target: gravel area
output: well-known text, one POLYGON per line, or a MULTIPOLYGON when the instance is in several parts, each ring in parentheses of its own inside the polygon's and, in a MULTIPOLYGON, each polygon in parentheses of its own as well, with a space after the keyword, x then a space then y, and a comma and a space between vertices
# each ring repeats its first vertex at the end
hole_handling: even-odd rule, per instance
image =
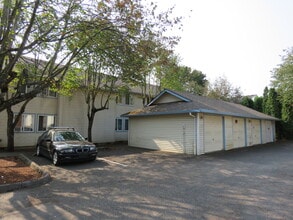
POLYGON ((45 158, 33 156, 33 152, 25 152, 25 155, 51 174, 53 181, 38 187, 0 194, 1 205, 0 214, 0 219, 292 219, 293 213, 293 142, 288 141, 239 149, 231 151, 208 154, 200 156, 193 156, 145 150, 123 146, 115 146, 103 148, 99 153, 99 158, 93 162, 67 164, 60 167, 53 166, 50 161, 45 158))

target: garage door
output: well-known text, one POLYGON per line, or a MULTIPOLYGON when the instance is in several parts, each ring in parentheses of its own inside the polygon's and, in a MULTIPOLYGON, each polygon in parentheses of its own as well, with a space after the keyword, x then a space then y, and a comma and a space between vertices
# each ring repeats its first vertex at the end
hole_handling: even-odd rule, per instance
POLYGON ((248 146, 256 145, 261 143, 260 123, 260 120, 252 119, 248 119, 247 122, 247 140, 248 146))
POLYGON ((152 117, 154 116, 143 117, 135 118, 137 117, 130 118, 129 123, 129 145, 132 146, 165 151, 181 153, 194 154, 195 145, 194 124, 194 118, 188 116, 178 115, 173 116, 160 116, 152 117))
POLYGON ((245 146, 245 132, 244 119, 242 118, 238 118, 236 117, 232 119, 232 127, 233 143, 233 147, 231 148, 237 148, 245 146))
POLYGON ((205 115, 204 118, 204 145, 205 153, 216 151, 223 150, 223 131, 222 126, 223 128, 222 117, 220 116, 205 115))
POLYGON ((262 121, 262 135, 263 143, 266 143, 273 142, 273 125, 272 121, 271 121, 266 120, 262 121))

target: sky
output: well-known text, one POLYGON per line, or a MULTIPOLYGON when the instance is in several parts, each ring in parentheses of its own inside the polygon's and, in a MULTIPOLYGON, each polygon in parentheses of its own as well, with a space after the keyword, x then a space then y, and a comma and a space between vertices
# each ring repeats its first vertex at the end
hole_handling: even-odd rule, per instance
POLYGON ((293 47, 293 0, 157 0, 158 7, 164 9, 175 5, 174 15, 184 17, 183 22, 183 31, 174 32, 174 34, 179 35, 181 39, 174 52, 181 58, 181 64, 203 72, 211 83, 220 76, 225 76, 230 83, 235 87, 240 87, 244 95, 255 95, 262 96, 265 86, 270 86, 271 77, 272 75, 271 71, 279 65, 282 61, 281 56, 285 54, 283 50, 293 47))

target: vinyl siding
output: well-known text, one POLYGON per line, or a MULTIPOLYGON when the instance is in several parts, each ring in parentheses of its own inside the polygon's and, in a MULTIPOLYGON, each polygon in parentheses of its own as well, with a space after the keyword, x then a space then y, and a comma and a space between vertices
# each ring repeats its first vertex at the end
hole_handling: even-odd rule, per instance
MULTIPOLYGON (((116 103, 116 95, 113 95, 109 103, 109 108, 96 113, 93 126, 92 131, 93 142, 98 143, 102 143, 120 141, 127 141, 128 137, 128 131, 115 131, 115 119, 123 114, 132 110, 136 108, 142 108, 142 100, 137 96, 133 94, 133 105, 129 105, 116 103)), ((59 114, 60 115, 59 126, 68 126, 77 128, 80 133, 87 138, 87 128, 88 124, 87 113, 87 106, 85 102, 82 92, 77 92, 74 97, 63 97, 61 101, 62 105, 62 109, 59 114), (70 109, 70 111, 67 110, 70 109)), ((101 95, 97 95, 96 107, 99 107, 100 103, 101 95)))
POLYGON ((188 115, 173 115, 169 116, 154 116, 138 118, 130 118, 129 128, 130 126, 129 135, 129 145, 131 146, 164 151, 190 154, 194 154, 195 145, 194 130, 194 119, 188 115))
MULTIPOLYGON (((46 115, 48 114, 53 115, 57 115, 57 108, 58 100, 57 98, 45 97, 36 97, 28 103, 25 110, 25 114, 30 114, 34 115, 34 121, 35 119, 34 127, 34 131, 32 132, 15 132, 14 138, 15 146, 15 147, 26 146, 32 146, 36 144, 37 139, 41 133, 42 132, 37 132, 37 121, 38 115, 46 115)), ((2 147, 6 147, 7 145, 7 135, 6 130, 7 116, 6 111, 4 111, 0 113, 0 140, 1 138, 0 146, 2 147)), ((21 105, 22 104, 18 104, 12 107, 12 109, 14 113, 18 113, 20 109, 21 105)))
MULTIPOLYGON (((73 127, 84 136, 87 137, 87 128, 88 124, 87 113, 87 108, 83 94, 78 90, 72 97, 59 96, 58 98, 44 97, 37 97, 28 104, 25 111, 26 114, 33 114, 36 120, 38 115, 56 115, 56 126, 67 127, 73 127)), ((114 95, 110 101, 108 110, 104 110, 96 113, 93 128, 93 142, 98 143, 121 141, 128 141, 128 131, 115 131, 115 119, 125 113, 138 108, 142 108, 142 100, 139 95, 132 94, 133 100, 133 105, 119 104, 116 103, 116 95, 114 95)), ((36 124, 34 132, 15 133, 15 146, 32 146, 36 144, 37 139, 42 132, 37 132, 36 124)), ((0 147, 7 147, 6 126, 7 120, 6 111, 0 112, 0 147)), ((13 110, 16 114, 19 111, 20 105, 13 106, 13 110)), ((100 103, 100 96, 97 97, 96 106, 98 107, 100 103)))

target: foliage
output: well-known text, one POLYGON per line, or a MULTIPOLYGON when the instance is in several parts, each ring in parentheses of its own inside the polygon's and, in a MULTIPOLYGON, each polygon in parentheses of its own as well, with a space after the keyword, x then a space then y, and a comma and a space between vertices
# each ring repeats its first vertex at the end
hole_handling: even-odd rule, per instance
POLYGON ((204 94, 207 82, 206 75, 201 72, 197 70, 193 70, 189 67, 180 65, 178 57, 174 55, 166 59, 165 65, 159 69, 160 71, 157 77, 159 80, 160 87, 174 90, 179 91, 184 91, 189 92, 195 94, 202 95, 204 94))
POLYGON ((257 110, 255 111, 263 112, 263 97, 258 97, 258 96, 254 98, 253 103, 253 109, 257 110))
POLYGON ((246 96, 242 98, 241 103, 243 105, 250 108, 254 108, 254 101, 249 97, 246 96))
POLYGON ((226 77, 222 76, 220 76, 215 80, 213 84, 209 84, 207 94, 207 96, 214 98, 219 99, 226 101, 232 101, 230 102, 240 103, 242 98, 242 93, 239 87, 233 87, 231 83, 228 81, 226 77))
POLYGON ((268 89, 267 86, 264 91, 263 109, 263 111, 264 113, 272 116, 277 118, 281 118, 281 104, 278 99, 278 95, 275 89, 273 88, 268 89))
MULTIPOLYGON (((168 28, 181 23, 179 18, 169 19, 170 10, 159 14, 155 13, 156 5, 152 3, 147 7, 143 6, 140 0, 103 0, 99 1, 93 0, 48 0, 44 1, 38 0, 3 0, 0 11, 0 111, 9 110, 14 105, 32 99, 45 89, 50 87, 56 90, 62 87, 62 94, 70 94, 80 80, 85 72, 93 72, 97 71, 107 75, 102 78, 97 77, 101 83, 103 91, 108 89, 119 74, 129 72, 126 78, 137 77, 140 73, 134 75, 136 56, 145 59, 143 52, 138 54, 139 42, 150 39, 158 44, 173 45, 177 42, 177 37, 163 35, 168 28), (76 72, 77 69, 87 65, 86 71, 76 72), (20 63, 28 67, 19 67, 19 71, 15 72, 16 66, 20 63), (30 91, 26 90, 27 85, 31 86, 30 91), (95 57, 91 57, 94 52, 95 57), (90 60, 86 61, 82 57, 90 60)), ((87 77, 88 80, 95 77, 87 77)), ((94 87, 88 84, 88 88, 94 87)), ((94 107, 93 110, 100 109, 94 107)), ((145 62, 145 66, 149 63, 145 62)))
MULTIPOLYGON (((91 131, 96 113, 109 108, 109 101, 121 89, 119 88, 126 85, 142 86, 146 95, 147 78, 153 67, 159 60, 160 54, 166 47, 175 43, 176 37, 165 37, 162 35, 168 26, 178 22, 180 20, 169 20, 166 13, 156 15, 155 10, 156 6, 153 4, 148 8, 140 4, 140 1, 105 1, 104 4, 99 4, 100 9, 104 9, 95 20, 100 25, 93 28, 87 28, 88 22, 81 23, 80 27, 91 36, 96 36, 91 41, 81 33, 75 35, 74 39, 68 42, 69 48, 74 48, 75 45, 84 45, 85 41, 90 41, 81 50, 77 58, 78 67, 81 73, 77 75, 76 79, 81 75, 81 81, 79 83, 84 94, 87 107, 88 127, 88 139, 92 139, 91 131)), ((67 86, 65 90, 70 90, 70 83, 74 89, 76 80, 65 84, 67 86)))
POLYGON ((282 108, 281 117, 284 122, 284 125, 286 133, 286 137, 291 138, 293 137, 293 48, 292 48, 285 51, 286 54, 283 57, 283 62, 278 67, 273 70, 272 81, 272 85, 275 87, 278 94, 278 100, 280 101, 282 108))

